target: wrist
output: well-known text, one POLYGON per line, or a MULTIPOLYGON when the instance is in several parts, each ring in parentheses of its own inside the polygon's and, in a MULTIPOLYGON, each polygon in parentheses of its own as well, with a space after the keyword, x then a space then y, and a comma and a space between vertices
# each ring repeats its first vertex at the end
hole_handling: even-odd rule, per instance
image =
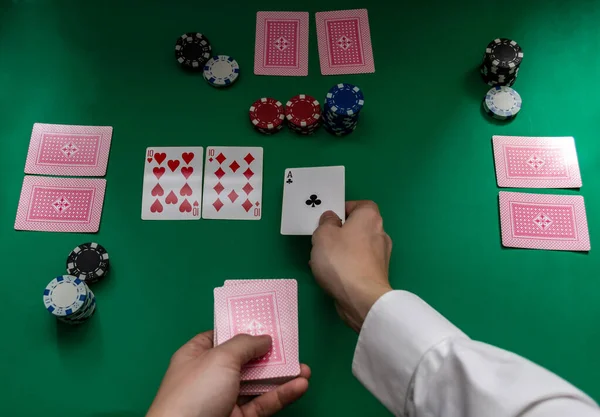
POLYGON ((360 294, 356 297, 351 297, 349 306, 344 306, 345 308, 348 323, 352 329, 359 333, 366 318, 370 310, 381 297, 393 289, 388 285, 372 285, 367 288, 362 289, 356 294, 360 294))

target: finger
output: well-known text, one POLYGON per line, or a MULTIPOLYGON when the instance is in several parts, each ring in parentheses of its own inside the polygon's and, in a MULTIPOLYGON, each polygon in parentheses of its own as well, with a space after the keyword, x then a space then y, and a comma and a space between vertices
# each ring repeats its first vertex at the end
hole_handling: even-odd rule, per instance
POLYGON ((329 225, 339 227, 341 227, 342 223, 342 222, 338 215, 334 212, 330 210, 328 210, 321 215, 319 222, 319 226, 329 225))
POLYGON ((236 365, 241 366, 253 359, 263 356, 270 350, 272 342, 271 337, 267 335, 257 336, 252 336, 245 334, 239 334, 220 345, 217 349, 230 355, 234 360, 236 365))
POLYGON ((191 339, 178 350, 173 356, 172 360, 177 360, 182 357, 188 358, 191 357, 196 357, 200 355, 206 351, 213 348, 213 329, 199 334, 195 336, 191 339))
POLYGON ((319 220, 319 226, 314 232, 311 239, 313 246, 319 241, 323 239, 327 232, 331 228, 339 229, 342 225, 342 221, 335 212, 329 210, 322 214, 319 220))
POLYGON ((386 241, 387 245, 386 246, 387 250, 386 257, 386 267, 389 268, 389 264, 393 247, 393 242, 390 236, 386 233, 385 236, 386 241))
POLYGON ((300 373, 299 377, 305 378, 306 379, 310 379, 310 378, 312 374, 311 368, 307 365, 305 364, 301 364, 300 367, 300 373))
POLYGON ((371 208, 375 210, 379 215, 379 209, 376 203, 372 201, 368 200, 361 200, 357 201, 347 201, 345 207, 347 219, 352 215, 353 211, 354 213, 357 209, 366 208, 371 208))
POLYGON ((308 380, 302 377, 298 377, 278 387, 274 390, 257 397, 241 407, 244 417, 269 417, 291 404, 302 396, 308 390, 308 380))

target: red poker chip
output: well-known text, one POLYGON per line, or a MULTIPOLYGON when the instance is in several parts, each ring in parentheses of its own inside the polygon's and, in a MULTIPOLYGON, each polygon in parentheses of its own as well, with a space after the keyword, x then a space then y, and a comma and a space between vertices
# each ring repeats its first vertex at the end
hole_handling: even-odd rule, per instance
POLYGON ((250 120, 256 128, 267 129, 274 129, 281 125, 282 125, 285 115, 282 103, 272 98, 261 98, 253 103, 249 111, 250 120))
POLYGON ((309 127, 313 125, 318 124, 321 118, 321 110, 320 103, 314 98, 310 96, 301 94, 292 98, 287 102, 285 112, 286 117, 289 123, 298 127, 303 128, 309 127))

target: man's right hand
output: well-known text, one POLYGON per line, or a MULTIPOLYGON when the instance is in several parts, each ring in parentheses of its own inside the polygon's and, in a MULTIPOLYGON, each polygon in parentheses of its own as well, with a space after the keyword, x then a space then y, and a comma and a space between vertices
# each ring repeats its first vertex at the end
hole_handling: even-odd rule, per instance
POLYGON ((382 295, 392 290, 389 283, 388 272, 392 246, 392 241, 383 228, 383 220, 375 203, 371 201, 354 201, 345 203, 347 219, 343 227, 338 216, 332 211, 325 212, 320 219, 320 225, 314 233, 312 239, 313 246, 311 254, 310 266, 319 285, 334 298, 339 315, 350 327, 359 332, 369 310, 382 295))

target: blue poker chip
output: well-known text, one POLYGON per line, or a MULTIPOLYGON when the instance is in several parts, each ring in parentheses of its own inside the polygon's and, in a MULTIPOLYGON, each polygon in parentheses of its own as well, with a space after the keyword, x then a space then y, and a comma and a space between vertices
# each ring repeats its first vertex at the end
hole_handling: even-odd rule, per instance
POLYGON ((205 80, 214 87, 224 87, 232 84, 239 78, 239 66, 236 60, 229 56, 225 55, 219 55, 213 57, 205 64, 203 74, 205 80))
POLYGON ((341 83, 332 87, 327 94, 325 102, 328 108, 328 111, 336 115, 347 116, 351 116, 359 113, 364 105, 364 96, 360 88, 350 84, 345 83, 341 83))
POLYGON ((55 278, 47 285, 43 293, 43 299, 46 309, 56 317, 64 317, 74 315, 82 311, 88 300, 89 290, 87 286, 83 281, 76 277, 68 275, 63 275, 55 278))
POLYGON ((488 91, 483 102, 485 103, 484 109, 489 110, 493 116, 499 119, 505 120, 516 116, 521 109, 522 103, 521 96, 512 88, 505 86, 496 86, 488 91))

